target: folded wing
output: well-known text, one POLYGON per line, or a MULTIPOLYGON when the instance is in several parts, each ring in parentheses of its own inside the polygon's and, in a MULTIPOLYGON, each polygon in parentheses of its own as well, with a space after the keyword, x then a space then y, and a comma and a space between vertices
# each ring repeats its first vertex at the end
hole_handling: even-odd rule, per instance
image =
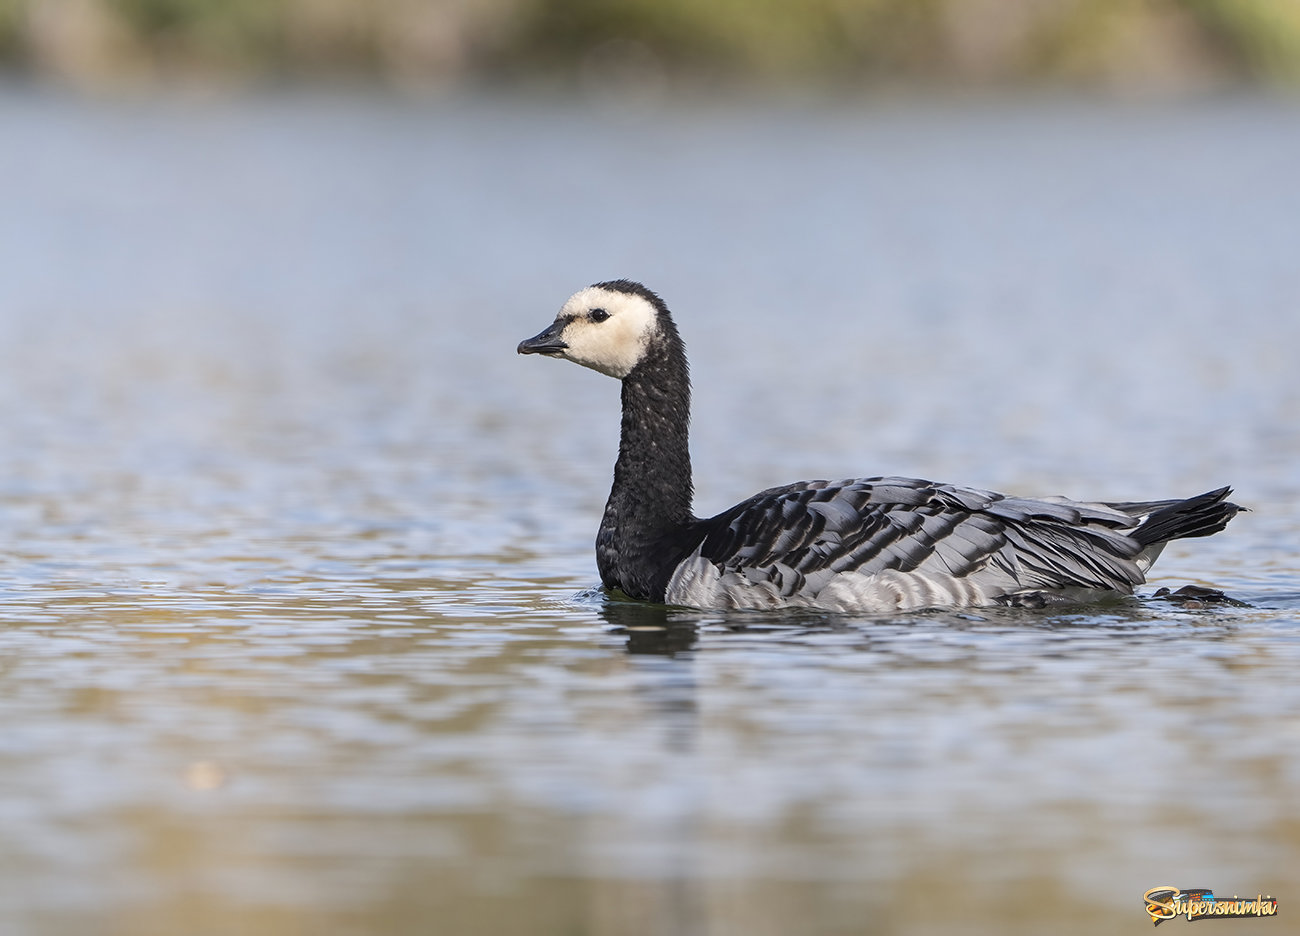
POLYGON ((791 603, 827 607, 919 607, 934 604, 987 604, 1014 593, 1037 590, 1100 589, 1127 592, 1145 579, 1144 544, 1131 535, 1142 520, 1136 509, 1166 505, 1110 505, 1074 502, 1062 498, 1028 499, 913 479, 881 478, 803 482, 768 490, 703 523, 707 531, 694 555, 683 563, 670 586, 698 601, 703 590, 733 606, 760 607, 791 603))

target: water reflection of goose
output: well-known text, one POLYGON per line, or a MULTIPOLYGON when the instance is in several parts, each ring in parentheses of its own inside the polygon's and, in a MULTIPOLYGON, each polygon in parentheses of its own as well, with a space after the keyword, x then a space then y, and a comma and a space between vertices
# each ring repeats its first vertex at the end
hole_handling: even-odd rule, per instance
POLYGON ((634 654, 673 656, 693 650, 697 644, 700 625, 707 619, 704 613, 695 610, 667 608, 642 602, 611 600, 600 604, 599 615, 612 631, 625 635, 627 652, 634 654))
POLYGON ((613 486, 596 540, 597 563, 604 585, 634 598, 700 608, 812 607, 833 610, 878 612, 940 607, 1073 601, 1133 592, 1168 540, 1216 534, 1241 508, 1227 501, 1228 487, 1187 499, 1126 503, 1084 503, 1060 498, 1028 499, 902 477, 800 482, 766 490, 710 519, 695 518, 691 511, 693 491, 688 442, 690 386, 685 348, 665 303, 641 284, 620 279, 587 287, 569 298, 550 327, 519 344, 518 351, 567 359, 622 380, 622 430, 613 486))

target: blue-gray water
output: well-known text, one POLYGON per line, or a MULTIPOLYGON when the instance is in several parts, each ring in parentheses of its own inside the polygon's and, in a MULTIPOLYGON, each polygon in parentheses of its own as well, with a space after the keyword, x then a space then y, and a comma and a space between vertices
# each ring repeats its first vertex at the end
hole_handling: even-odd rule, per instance
POLYGON ((653 110, 467 100, 426 103, 319 97, 92 102, 11 89, 0 100, 0 926, 14 934, 439 933, 728 934, 1137 932, 1144 890, 1164 884, 1294 900, 1300 853, 1300 509, 1300 184, 1300 109, 1268 100, 1115 108, 1055 102, 653 110), (617 441, 617 384, 576 366, 514 355, 578 286, 619 275, 644 279, 675 308, 697 377, 694 440, 699 512, 713 513, 765 486, 797 479, 899 473, 1026 493, 1146 500, 1234 484, 1245 513, 1222 536, 1170 546, 1148 587, 1194 583, 1221 588, 1250 607, 1183 608, 1154 600, 1068 613, 929 613, 893 619, 705 614, 609 603, 597 594, 592 545, 617 441))

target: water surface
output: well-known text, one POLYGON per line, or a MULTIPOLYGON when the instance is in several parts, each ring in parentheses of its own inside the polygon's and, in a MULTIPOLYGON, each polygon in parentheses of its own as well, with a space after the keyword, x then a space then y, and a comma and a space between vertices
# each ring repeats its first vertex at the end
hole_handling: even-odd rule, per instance
POLYGON ((0 922, 12 933, 927 933, 1095 933, 1142 926, 1141 893, 1162 884, 1290 898, 1300 855, 1300 595, 1294 556, 1300 531, 1299 306, 1300 126, 1293 106, 1259 101, 1113 109, 1074 104, 635 110, 471 100, 424 104, 313 97, 93 103, 13 90, 0 99, 0 534, 0 922), (614 602, 597 592, 592 545, 616 447, 617 384, 574 366, 513 355, 579 285, 622 275, 645 280, 675 308, 697 377, 694 441, 699 513, 713 513, 765 486, 803 478, 901 473, 1024 493, 1144 500, 1235 484, 1245 513, 1222 536, 1170 546, 1140 601, 1060 612, 937 612, 893 618, 701 613, 614 602), (1186 607, 1150 598, 1155 586, 1216 586, 1249 605, 1186 607))

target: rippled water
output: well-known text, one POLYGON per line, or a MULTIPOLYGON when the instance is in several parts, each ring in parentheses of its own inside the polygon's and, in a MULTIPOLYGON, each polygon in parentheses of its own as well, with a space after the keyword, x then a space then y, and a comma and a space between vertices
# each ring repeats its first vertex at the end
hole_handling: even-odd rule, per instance
POLYGON ((405 104, 355 97, 93 103, 12 90, 0 104, 0 817, 0 922, 5 933, 978 933, 1103 932, 1146 925, 1140 895, 1160 884, 1291 898, 1300 854, 1300 593, 1295 560, 1300 498, 1300 263, 1300 112, 1259 100, 1113 109, 1061 103, 639 111, 482 101, 405 104), (588 371, 513 353, 578 285, 621 275, 644 279, 674 306, 696 370, 695 453, 699 512, 711 514, 762 487, 799 478, 901 473, 1028 493, 1144 500, 1234 483, 1245 513, 1221 537, 1171 546, 1141 601, 1066 612, 929 613, 897 618, 708 614, 610 602, 598 593, 591 546, 616 448, 618 386, 588 371), (1148 596, 1190 582, 1223 589, 1249 606, 1177 606, 1148 596))

